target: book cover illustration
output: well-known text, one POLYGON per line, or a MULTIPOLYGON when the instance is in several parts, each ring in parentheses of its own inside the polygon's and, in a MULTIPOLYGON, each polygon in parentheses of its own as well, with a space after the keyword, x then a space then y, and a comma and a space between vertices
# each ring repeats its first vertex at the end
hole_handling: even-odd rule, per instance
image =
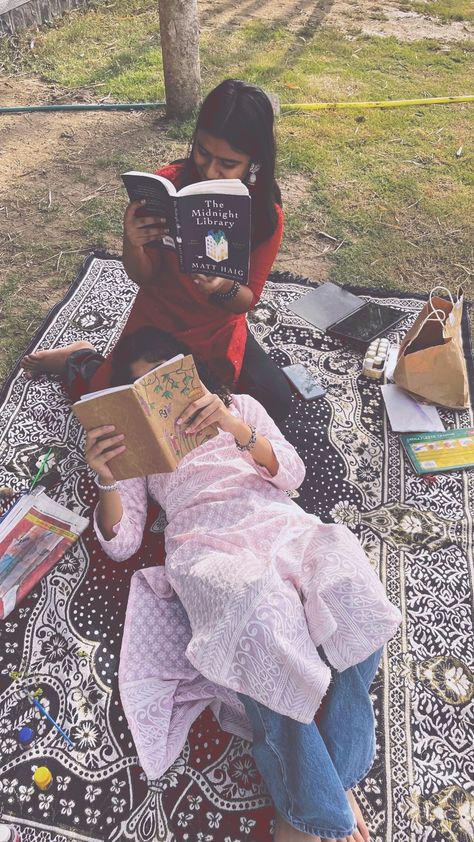
POLYGON ((187 355, 173 365, 173 371, 158 368, 141 377, 135 384, 142 407, 149 418, 159 418, 160 436, 164 438, 177 462, 194 449, 217 434, 216 426, 212 425, 195 434, 185 435, 186 425, 179 425, 175 422, 190 403, 202 396, 203 390, 191 355, 187 355))
POLYGON ((229 255, 227 238, 222 230, 215 231, 210 230, 205 238, 206 256, 217 262, 227 260, 229 255))
POLYGON ((474 466, 474 428, 465 428, 439 432, 411 434, 406 434, 401 437, 403 445, 416 472, 421 474, 434 473, 459 469, 464 469, 474 466))
POLYGON ((29 497, 19 503, 17 509, 13 508, 2 526, 2 536, 0 540, 0 618, 5 618, 22 599, 32 590, 41 579, 76 541, 88 524, 88 520, 68 511, 43 494, 34 501, 29 497))

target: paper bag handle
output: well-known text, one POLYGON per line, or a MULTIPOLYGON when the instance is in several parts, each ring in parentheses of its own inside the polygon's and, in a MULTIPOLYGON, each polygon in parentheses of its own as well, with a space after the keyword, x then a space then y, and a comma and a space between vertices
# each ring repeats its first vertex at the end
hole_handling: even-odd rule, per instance
POLYGON ((429 303, 432 308, 432 298, 435 291, 440 290, 444 290, 448 295, 451 303, 454 307, 454 302, 452 294, 450 290, 445 286, 441 285, 437 285, 431 289, 429 296, 429 303))
POLYGON ((444 328, 445 317, 446 315, 443 310, 434 308, 431 312, 429 312, 421 324, 420 329, 429 321, 433 321, 437 320, 444 328))

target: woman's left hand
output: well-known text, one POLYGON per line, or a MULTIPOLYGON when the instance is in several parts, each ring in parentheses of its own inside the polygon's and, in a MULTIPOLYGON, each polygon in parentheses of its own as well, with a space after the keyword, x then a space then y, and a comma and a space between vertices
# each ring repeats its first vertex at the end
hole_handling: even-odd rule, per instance
POLYGON ((220 398, 203 387, 205 391, 204 395, 189 405, 176 422, 180 426, 185 425, 192 417, 192 421, 185 429, 185 434, 197 433, 201 431, 211 424, 217 424, 218 427, 225 432, 231 432, 235 424, 235 418, 220 398))
POLYGON ((193 281, 205 295, 210 295, 217 292, 227 292, 232 287, 233 281, 228 279, 215 276, 207 276, 200 274, 193 274, 192 279, 193 281))

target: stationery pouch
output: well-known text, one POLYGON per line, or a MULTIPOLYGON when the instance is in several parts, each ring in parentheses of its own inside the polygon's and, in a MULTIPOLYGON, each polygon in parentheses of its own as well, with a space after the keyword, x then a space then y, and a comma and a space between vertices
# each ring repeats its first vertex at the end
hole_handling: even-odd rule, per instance
POLYGON ((424 306, 401 344, 393 377, 396 384, 416 396, 438 405, 453 408, 464 408, 469 406, 469 391, 466 361, 464 355, 461 331, 461 325, 463 302, 463 291, 459 288, 456 302, 446 287, 434 287, 430 293, 429 300, 424 306), (450 300, 434 295, 436 290, 446 290, 450 300))

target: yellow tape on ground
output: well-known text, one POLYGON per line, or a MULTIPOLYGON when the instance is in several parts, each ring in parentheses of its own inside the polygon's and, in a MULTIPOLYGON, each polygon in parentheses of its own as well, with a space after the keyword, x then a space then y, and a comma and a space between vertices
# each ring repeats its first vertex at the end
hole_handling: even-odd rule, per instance
POLYGON ((474 95, 465 95, 463 96, 437 97, 401 100, 375 101, 363 101, 308 103, 287 103, 279 105, 281 112, 296 111, 308 111, 353 109, 382 108, 419 106, 468 102, 474 102, 474 95))

